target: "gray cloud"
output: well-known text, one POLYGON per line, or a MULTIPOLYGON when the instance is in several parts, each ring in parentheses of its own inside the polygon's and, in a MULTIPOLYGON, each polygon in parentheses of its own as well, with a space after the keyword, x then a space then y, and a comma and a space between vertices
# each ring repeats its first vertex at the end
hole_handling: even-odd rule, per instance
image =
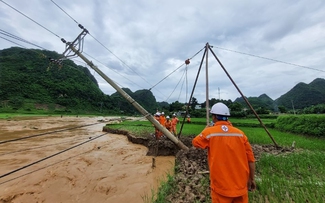
MULTIPOLYGON (((258 96, 264 93, 275 99, 288 91, 299 82, 308 83, 318 77, 324 78, 324 66, 325 24, 323 20, 325 16, 325 2, 321 0, 304 1, 300 0, 293 2, 276 0, 271 2, 265 2, 254 0, 243 1, 233 0, 223 2, 207 0, 197 1, 173 0, 159 1, 133 1, 129 0, 115 1, 89 1, 85 0, 73 1, 56 0, 55 2, 77 21, 88 29, 91 35, 87 35, 84 40, 84 53, 94 57, 93 62, 110 77, 120 85, 129 88, 133 91, 145 88, 151 88, 173 71, 176 72, 156 86, 152 90, 158 101, 164 101, 173 102, 179 98, 183 102, 192 89, 202 56, 203 52, 194 57, 188 67, 187 77, 188 81, 187 93, 183 75, 185 66, 176 71, 185 61, 204 47, 207 42, 214 46, 213 50, 238 86, 246 96, 258 96), (309 69, 265 59, 268 58, 313 68, 309 69), (100 45, 92 36, 102 43, 106 48, 100 45), (237 52, 247 53, 252 55, 241 54, 237 52), (254 57, 250 55, 260 56, 265 58, 254 57)), ((6 2, 68 41, 73 41, 81 31, 77 24, 50 1, 32 0, 28 1, 12 0, 6 2)), ((62 53, 65 47, 59 38, 0 2, 0 28, 50 50, 62 53)), ((210 97, 233 100, 240 96, 213 56, 209 52, 209 82, 210 97)), ((203 66, 194 95, 201 102, 205 101, 205 68, 203 66)), ((116 91, 111 87, 93 71, 91 71, 98 81, 101 89, 107 94, 111 94, 116 91)), ((0 48, 4 49, 16 45, 1 39, 0 48)), ((30 45, 23 44, 28 47, 35 48, 30 45)), ((81 63, 79 58, 77 63, 81 63)))

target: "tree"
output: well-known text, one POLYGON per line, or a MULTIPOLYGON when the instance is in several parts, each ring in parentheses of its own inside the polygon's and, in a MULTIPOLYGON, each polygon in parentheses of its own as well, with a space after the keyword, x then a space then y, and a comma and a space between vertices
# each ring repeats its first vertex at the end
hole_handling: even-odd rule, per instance
POLYGON ((278 106, 278 108, 281 114, 282 113, 286 113, 287 112, 285 107, 283 106, 278 106))
POLYGON ((182 110, 182 109, 184 105, 184 103, 180 103, 179 101, 174 101, 176 102, 171 103, 169 107, 169 111, 172 112, 177 112, 181 110, 182 110))
POLYGON ((194 110, 196 106, 197 104, 198 106, 198 102, 196 98, 194 97, 192 97, 190 104, 191 109, 194 110))

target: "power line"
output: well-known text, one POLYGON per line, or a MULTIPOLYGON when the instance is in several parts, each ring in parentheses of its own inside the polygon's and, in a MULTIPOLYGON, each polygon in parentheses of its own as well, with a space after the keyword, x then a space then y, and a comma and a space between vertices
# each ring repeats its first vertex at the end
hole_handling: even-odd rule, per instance
MULTIPOLYGON (((166 76, 153 86, 148 90, 151 90, 152 89, 166 79, 171 75, 174 73, 183 66, 185 65, 185 61, 184 63, 170 73, 166 76)), ((190 58, 187 60, 190 60, 200 53, 204 48, 205 50, 205 47, 200 50, 190 58)))
MULTIPOLYGON (((171 96, 175 91, 179 84, 182 80, 185 74, 185 71, 184 71, 178 82, 175 87, 171 93, 165 101, 168 101, 171 96)), ((178 99, 179 101, 179 98, 178 99)))
MULTIPOLYGON (((142 87, 132 81, 115 70, 111 68, 110 68, 103 63, 96 59, 90 55, 84 52, 83 53, 96 61, 101 64, 113 71, 121 76, 135 85, 140 87, 141 88, 146 89, 142 87)), ((122 87, 120 84, 118 85, 122 87)), ((116 82, 115 82, 115 83, 119 84, 116 82)))
POLYGON ((90 150, 89 150, 79 154, 75 155, 59 161, 57 162, 55 162, 44 167, 39 168, 30 172, 24 174, 13 178, 5 181, 4 182, 0 182, 0 185, 10 182, 17 179, 36 172, 44 169, 55 165, 62 162, 76 157, 87 153, 92 151, 94 149, 90 150))
POLYGON ((0 38, 1 38, 12 43, 25 48, 28 48, 24 46, 15 42, 0 36, 0 38))
MULTIPOLYGON (((109 49, 101 42, 90 33, 88 33, 92 38, 108 51, 115 57, 124 65, 128 68, 134 73, 137 75, 143 80, 150 85, 151 85, 146 79, 139 74, 127 64, 120 58, 109 49)), ((80 28, 81 24, 70 15, 65 10, 52 0, 51 1, 52 3, 56 5, 59 9, 72 19, 80 28)))
MULTIPOLYGON (((22 42, 35 46, 42 49, 46 50, 46 49, 40 46, 30 42, 26 40, 15 35, 1 29, 0 30, 0 34, 7 36, 22 42)), ((26 48, 25 46, 24 48, 26 48)))
POLYGON ((220 47, 214 46, 212 47, 215 48, 228 51, 241 54, 244 55, 250 56, 254 57, 268 60, 276 62, 285 64, 294 66, 308 69, 315 70, 321 72, 325 72, 324 70, 322 70, 310 67, 300 65, 292 63, 279 60, 269 58, 265 57, 252 54, 250 54, 238 51, 228 49, 220 47))
POLYGON ((1 144, 17 141, 27 139, 41 136, 45 135, 52 134, 65 131, 79 128, 98 124, 100 123, 92 123, 94 124, 89 124, 75 127, 69 128, 58 130, 57 130, 50 132, 42 133, 29 136, 13 139, 2 141, 0 143, 1 144))
POLYGON ((0 0, 2 2, 8 6, 9 7, 13 9, 14 10, 27 18, 38 25, 43 28, 57 37, 62 40, 62 38, 58 35, 53 32, 39 23, 34 20, 17 9, 7 3, 2 0, 0 0))
POLYGON ((64 10, 56 3, 52 0, 51 1, 52 3, 56 5, 60 10, 61 8, 61 12, 62 11, 67 15, 74 21, 78 24, 79 24, 75 19, 64 10))
POLYGON ((41 162, 51 158, 68 151, 75 148, 92 141, 101 137, 109 133, 105 133, 100 135, 99 135, 91 139, 78 144, 61 151, 60 151, 56 153, 46 157, 39 160, 26 165, 14 170, 9 172, 2 175, 0 175, 0 179, 17 172, 24 169, 41 162))
MULTIPOLYGON (((23 149, 15 151, 8 152, 1 154, 0 155, 1 156, 7 155, 10 154, 18 153, 32 150, 37 149, 43 148, 51 146, 53 146, 66 143, 74 142, 79 141, 84 139, 86 138, 81 138, 77 139, 73 138, 74 139, 62 142, 55 143, 41 146, 33 147, 25 149, 23 149)), ((88 136, 88 139, 90 139, 92 138, 88 136)))

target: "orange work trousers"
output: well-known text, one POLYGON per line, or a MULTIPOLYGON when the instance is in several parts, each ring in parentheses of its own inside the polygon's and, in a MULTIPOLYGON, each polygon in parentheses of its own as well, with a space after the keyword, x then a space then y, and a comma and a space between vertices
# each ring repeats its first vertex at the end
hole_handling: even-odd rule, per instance
POLYGON ((245 195, 237 197, 229 197, 223 196, 211 190, 211 193, 212 203, 248 203, 248 193, 245 194, 245 195))

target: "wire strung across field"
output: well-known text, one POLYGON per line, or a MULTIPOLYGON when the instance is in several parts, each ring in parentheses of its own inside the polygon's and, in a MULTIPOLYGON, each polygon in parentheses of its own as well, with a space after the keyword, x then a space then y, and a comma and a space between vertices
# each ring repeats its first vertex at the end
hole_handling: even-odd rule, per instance
MULTIPOLYGON (((58 144, 72 143, 72 142, 74 143, 78 141, 86 139, 86 137, 82 137, 82 138, 75 139, 75 138, 72 139, 67 141, 61 142, 45 145, 29 148, 24 149, 15 151, 8 152, 0 154, 0 156, 1 156, 17 153, 28 151, 32 150, 37 149, 53 146, 60 145, 58 144)), ((91 139, 91 137, 87 136, 87 139, 91 139)))
POLYGON ((31 138, 32 138, 41 136, 55 133, 71 130, 83 127, 91 126, 92 125, 96 125, 100 123, 91 123, 93 124, 88 124, 80 126, 73 127, 59 130, 57 130, 49 132, 42 133, 29 136, 28 136, 14 139, 2 141, 0 143, 1 144, 17 141, 31 138))
POLYGON ((68 151, 75 148, 92 141, 97 139, 109 133, 105 133, 97 136, 95 136, 95 137, 83 142, 68 148, 46 157, 39 160, 26 165, 14 170, 9 172, 2 175, 0 175, 0 179, 12 174, 13 174, 24 169, 29 167, 46 160, 51 158, 68 151))

